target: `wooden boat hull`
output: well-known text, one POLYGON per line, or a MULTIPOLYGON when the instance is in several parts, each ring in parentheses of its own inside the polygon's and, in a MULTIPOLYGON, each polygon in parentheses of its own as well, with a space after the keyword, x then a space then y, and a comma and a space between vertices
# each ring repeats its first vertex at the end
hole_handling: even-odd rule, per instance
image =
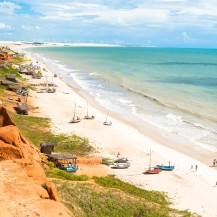
POLYGON ((175 166, 169 166, 171 165, 166 166, 162 165, 156 165, 156 167, 154 168, 159 169, 167 171, 171 171, 174 170, 175 166))
POLYGON ((74 119, 74 118, 68 123, 78 123, 82 120, 80 119, 74 119))
POLYGON ((117 169, 126 169, 130 167, 130 164, 128 163, 117 163, 111 166, 113 167, 110 168, 117 169))
POLYGON ((106 120, 103 124, 107 126, 111 126, 112 124, 112 122, 108 122, 106 120))
POLYGON ((85 116, 84 119, 91 120, 95 118, 94 116, 85 116))
POLYGON ((149 169, 145 171, 144 174, 158 174, 162 171, 159 169, 149 169))
POLYGON ((63 167, 59 169, 69 172, 76 172, 78 169, 78 167, 63 167))

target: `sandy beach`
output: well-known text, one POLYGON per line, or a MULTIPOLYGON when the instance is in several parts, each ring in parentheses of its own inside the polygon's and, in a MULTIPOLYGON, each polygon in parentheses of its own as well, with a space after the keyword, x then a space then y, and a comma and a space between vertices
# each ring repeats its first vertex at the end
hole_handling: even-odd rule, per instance
MULTIPOLYGON (((57 85, 55 93, 38 93, 34 91, 30 91, 30 99, 34 106, 39 108, 34 111, 33 115, 51 118, 52 122, 52 130, 57 133, 74 133, 88 138, 97 151, 96 155, 106 157, 116 158, 118 151, 122 157, 128 157, 131 165, 127 170, 119 170, 109 169, 109 174, 114 174, 119 178, 142 188, 167 192, 175 208, 182 209, 188 209, 192 212, 195 212, 205 217, 212 217, 217 216, 217 208, 216 204, 217 196, 217 169, 209 166, 212 165, 212 158, 208 164, 207 159, 199 161, 192 157, 192 152, 187 150, 181 153, 169 147, 170 145, 166 146, 161 143, 159 139, 147 136, 151 133, 144 134, 137 129, 118 118, 113 115, 109 116, 109 121, 112 121, 112 126, 106 126, 102 124, 105 120, 107 111, 99 107, 89 98, 83 98, 78 89, 69 86, 62 81, 60 77, 54 77, 52 82, 57 85), (157 175, 147 175, 143 174, 144 170, 149 167, 150 151, 150 147, 152 152, 152 166, 163 163, 167 165, 170 160, 170 163, 175 166, 175 171, 163 171, 157 175), (75 103, 76 101, 76 116, 82 118, 81 122, 76 124, 69 123, 73 116, 75 103), (96 119, 90 120, 83 119, 87 111, 87 100, 88 102, 88 109, 89 115, 94 115, 96 119), (198 167, 196 172, 195 168, 196 164, 198 167)), ((30 79, 29 84, 46 82, 46 77, 53 77, 54 74, 45 63, 40 63, 42 67, 49 70, 43 73, 43 77, 39 80, 30 79)))

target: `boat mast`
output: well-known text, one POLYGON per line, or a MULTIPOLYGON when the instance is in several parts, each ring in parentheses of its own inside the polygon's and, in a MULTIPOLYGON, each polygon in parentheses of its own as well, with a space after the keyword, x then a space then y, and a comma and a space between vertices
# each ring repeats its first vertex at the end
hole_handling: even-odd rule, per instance
POLYGON ((110 110, 108 110, 105 122, 107 122, 109 111, 110 110))
POLYGON ((48 93, 48 79, 46 75, 46 89, 48 93))
POLYGON ((74 114, 73 119, 75 119, 75 115, 76 103, 74 105, 74 114))
POLYGON ((88 116, 88 101, 87 103, 87 118, 88 116))
POLYGON ((149 165, 149 169, 151 169, 151 147, 150 149, 150 156, 149 165))

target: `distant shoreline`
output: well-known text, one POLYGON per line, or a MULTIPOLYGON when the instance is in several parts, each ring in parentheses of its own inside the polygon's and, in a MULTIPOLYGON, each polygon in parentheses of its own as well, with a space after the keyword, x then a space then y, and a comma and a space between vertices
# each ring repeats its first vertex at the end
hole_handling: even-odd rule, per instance
POLYGON ((20 42, 4 41, 0 41, 0 46, 8 46, 12 47, 14 46, 18 47, 21 46, 22 48, 33 47, 46 47, 61 46, 80 47, 119 47, 121 46, 116 44, 96 43, 63 43, 47 42, 43 43, 39 42, 20 42))

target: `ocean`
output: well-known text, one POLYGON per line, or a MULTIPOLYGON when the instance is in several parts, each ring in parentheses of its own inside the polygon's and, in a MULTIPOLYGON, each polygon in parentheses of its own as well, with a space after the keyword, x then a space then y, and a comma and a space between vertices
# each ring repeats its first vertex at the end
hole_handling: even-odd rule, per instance
POLYGON ((122 118, 136 125, 141 129, 147 125, 151 125, 155 128, 170 135, 176 135, 180 138, 183 138, 188 143, 213 152, 217 152, 217 49, 162 48, 126 47, 72 47, 64 46, 62 47, 42 47, 30 48, 26 50, 36 55, 42 61, 45 61, 68 83, 75 87, 79 88, 84 97, 91 96, 101 106, 122 118))

